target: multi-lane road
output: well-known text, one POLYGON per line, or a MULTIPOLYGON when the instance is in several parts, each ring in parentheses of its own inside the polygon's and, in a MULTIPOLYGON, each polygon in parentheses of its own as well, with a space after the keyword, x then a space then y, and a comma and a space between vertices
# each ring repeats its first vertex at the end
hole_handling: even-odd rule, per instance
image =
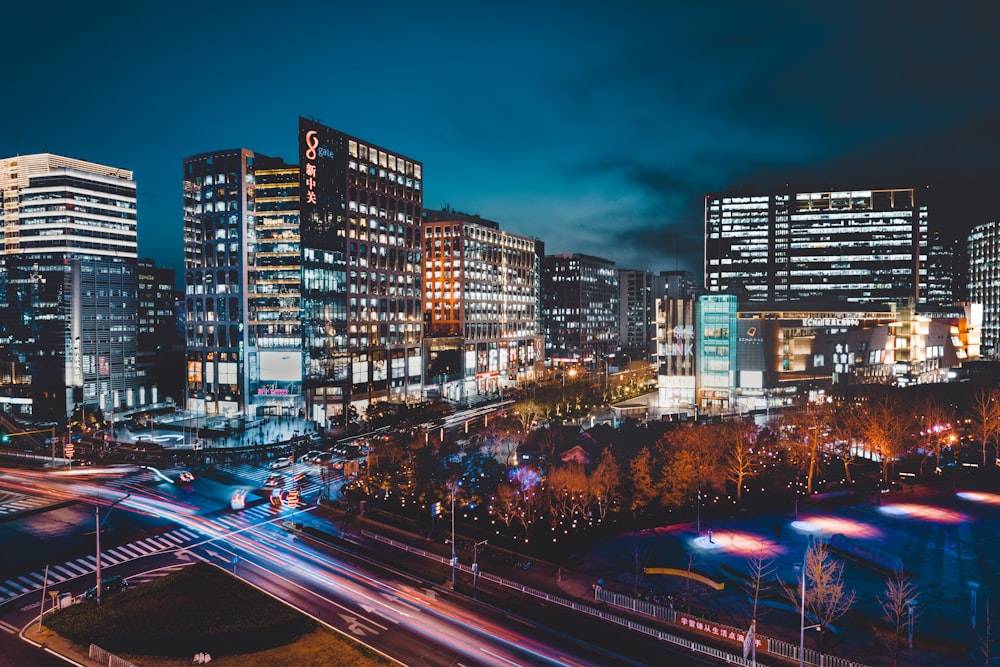
MULTIPOLYGON (((337 533, 310 503, 298 508, 272 507, 263 483, 272 472, 265 466, 239 465, 199 474, 192 484, 176 484, 176 472, 139 469, 97 477, 58 476, 44 471, 0 469, 0 509, 0 534, 0 632, 0 665, 54 665, 51 657, 18 641, 15 632, 37 618, 43 587, 77 595, 93 585, 98 558, 93 531, 99 516, 102 522, 100 561, 103 575, 120 574, 135 584, 198 560, 212 561, 331 626, 408 665, 639 665, 661 660, 667 647, 558 608, 539 609, 538 602, 513 598, 500 608, 481 604, 387 566, 388 558, 363 557, 352 551, 350 534, 330 545, 289 528, 289 519, 337 533), (228 500, 237 490, 249 491, 246 509, 231 511, 228 500)), ((319 480, 310 464, 298 463, 281 471, 289 479, 301 470, 315 473, 306 479, 319 480)), ((311 502, 319 490, 318 480, 303 486, 304 499, 311 502)))

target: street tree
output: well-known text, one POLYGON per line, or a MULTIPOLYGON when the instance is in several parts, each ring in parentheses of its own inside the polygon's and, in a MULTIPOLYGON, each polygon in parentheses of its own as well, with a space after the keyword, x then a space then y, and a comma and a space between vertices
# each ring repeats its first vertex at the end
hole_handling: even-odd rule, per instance
POLYGON ((796 458, 804 462, 806 469, 806 490, 809 495, 814 492, 814 483, 822 461, 821 458, 832 433, 833 409, 833 402, 823 398, 817 401, 810 401, 786 413, 786 430, 791 446, 798 450, 796 458))
POLYGON ((610 449, 604 449, 597 464, 587 479, 590 492, 591 501, 600 521, 604 521, 611 506, 620 499, 619 490, 622 480, 621 468, 610 449))
POLYGON ((857 597, 856 591, 847 587, 843 580, 844 563, 835 560, 825 543, 817 542, 807 552, 805 562, 806 581, 805 596, 806 613, 816 620, 820 625, 820 645, 822 646, 827 630, 849 611, 857 597))
POLYGON ((916 622, 916 604, 918 595, 916 585, 898 569, 886 580, 886 587, 883 593, 877 597, 884 619, 887 623, 891 634, 885 638, 893 660, 893 667, 898 666, 901 646, 904 636, 913 631, 909 624, 916 622))
POLYGON ((715 431, 720 440, 720 449, 724 451, 726 456, 725 460, 727 479, 735 484, 736 488, 737 502, 742 501, 742 494, 744 482, 756 473, 759 455, 756 442, 759 430, 752 420, 739 419, 730 421, 715 431))
POLYGON ((653 452, 647 447, 643 447, 631 461, 629 467, 631 486, 630 510, 636 514, 646 509, 659 498, 659 490, 656 482, 654 458, 653 452))
POLYGON ((925 472, 926 465, 930 458, 934 458, 936 466, 940 466, 941 455, 953 435, 952 426, 954 415, 941 401, 931 396, 924 396, 915 402, 912 408, 916 429, 916 437, 922 445, 923 454, 920 465, 920 473, 922 477, 925 472))
POLYGON ((1000 431, 1000 389, 992 388, 980 388, 973 396, 967 413, 970 420, 969 430, 982 447, 982 464, 985 469, 987 463, 987 453, 990 446, 996 447, 996 441, 1000 431))
POLYGON ((510 413, 517 421, 521 429, 522 433, 526 434, 530 431, 532 426, 543 414, 543 408, 539 403, 532 399, 523 399, 515 402, 510 409, 510 413))
POLYGON ((880 481, 887 480, 893 463, 898 458, 907 450, 909 420, 905 417, 906 413, 906 406, 902 405, 895 394, 886 392, 878 396, 870 396, 868 400, 855 403, 854 408, 851 412, 853 429, 858 438, 871 453, 876 454, 880 461, 880 481))

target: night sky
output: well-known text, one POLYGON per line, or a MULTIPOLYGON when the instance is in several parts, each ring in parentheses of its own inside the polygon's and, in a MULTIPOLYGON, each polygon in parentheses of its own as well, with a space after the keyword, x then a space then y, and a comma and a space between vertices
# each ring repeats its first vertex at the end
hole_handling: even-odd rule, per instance
POLYGON ((181 171, 184 156, 240 146, 295 162, 297 118, 302 115, 425 163, 425 208, 451 208, 497 221, 507 231, 543 239, 547 253, 583 252, 611 259, 623 268, 701 271, 704 193, 736 187, 762 190, 787 184, 806 189, 920 187, 929 193, 931 227, 957 237, 971 226, 997 217, 1000 168, 1000 11, 994 3, 870 2, 825 3, 803 2, 566 2, 446 3, 422 2, 202 2, 11 2, 2 12, 5 88, 0 105, 0 157, 47 151, 133 170, 139 186, 139 254, 182 270, 181 171))

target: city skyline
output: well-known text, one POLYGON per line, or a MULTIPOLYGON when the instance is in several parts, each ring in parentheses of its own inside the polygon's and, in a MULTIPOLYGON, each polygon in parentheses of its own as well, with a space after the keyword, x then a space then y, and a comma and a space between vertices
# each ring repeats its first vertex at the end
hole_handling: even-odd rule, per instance
POLYGON ((116 7, 59 3, 46 9, 21 4, 7 10, 12 51, 32 54, 18 65, 18 100, 0 110, 0 157, 47 151, 134 171, 138 189, 139 254, 182 270, 182 158, 195 154, 240 147, 294 162, 296 118, 309 115, 338 130, 396 148, 426 165, 425 208, 457 210, 498 221, 506 232, 541 238, 548 253, 588 253, 614 261, 619 268, 702 271, 704 193, 751 186, 761 192, 788 184, 801 189, 914 187, 928 189, 931 228, 957 237, 997 215, 987 197, 970 197, 969 191, 986 190, 998 175, 997 91, 990 84, 1000 58, 987 46, 996 8, 943 7, 926 3, 889 3, 834 15, 819 6, 775 5, 766 10, 734 3, 690 7, 578 4, 570 15, 555 4, 507 5, 503 13, 456 11, 449 5, 380 4, 377 8, 312 6, 277 15, 261 3, 116 7))

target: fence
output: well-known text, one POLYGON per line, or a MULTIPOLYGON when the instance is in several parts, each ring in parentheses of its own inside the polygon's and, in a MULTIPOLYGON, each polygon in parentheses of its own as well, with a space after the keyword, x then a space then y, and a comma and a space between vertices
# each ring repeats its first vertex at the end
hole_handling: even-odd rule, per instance
POLYGON ((89 658, 106 664, 110 667, 137 667, 136 665, 105 650, 94 644, 89 644, 89 658))
MULTIPOLYGON (((678 623, 676 609, 667 607, 645 600, 637 599, 631 596, 602 589, 595 589, 595 598, 613 606, 660 619, 670 623, 678 623)), ((866 665, 836 656, 823 654, 815 650, 806 648, 803 652, 803 663, 816 667, 867 667, 866 665)), ((798 661, 799 653, 798 645, 778 639, 760 637, 766 640, 766 653, 798 661)), ((713 625, 737 633, 745 632, 741 629, 714 623, 713 625)))

